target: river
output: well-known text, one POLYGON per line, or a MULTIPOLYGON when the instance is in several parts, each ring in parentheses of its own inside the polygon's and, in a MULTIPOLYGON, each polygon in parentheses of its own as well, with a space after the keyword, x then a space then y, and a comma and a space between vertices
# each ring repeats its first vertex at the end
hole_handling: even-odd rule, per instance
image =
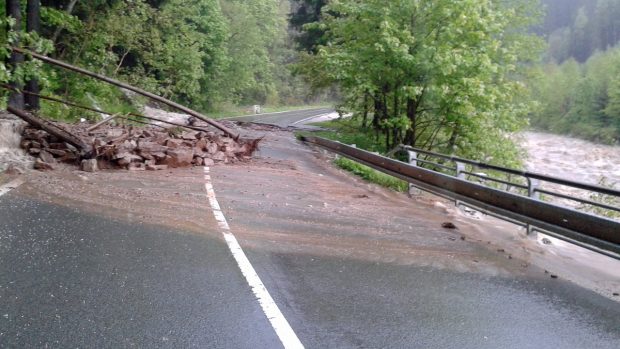
MULTIPOLYGON (((620 189, 620 147, 598 144, 570 137, 539 132, 525 132, 518 135, 519 142, 526 152, 525 166, 528 171, 590 184, 596 184, 620 189)), ((546 189, 564 194, 597 201, 606 200, 608 203, 618 205, 617 199, 595 195, 588 191, 542 182, 540 186, 546 189)), ((582 208, 583 205, 571 200, 559 199, 546 195, 545 200, 562 205, 575 208, 582 208)))
POLYGON ((620 186, 620 147, 603 145, 569 137, 538 132, 526 132, 521 134, 521 144, 527 153, 526 166, 528 171, 541 173, 552 176, 560 177, 575 181, 597 184, 603 179, 609 184, 620 186))

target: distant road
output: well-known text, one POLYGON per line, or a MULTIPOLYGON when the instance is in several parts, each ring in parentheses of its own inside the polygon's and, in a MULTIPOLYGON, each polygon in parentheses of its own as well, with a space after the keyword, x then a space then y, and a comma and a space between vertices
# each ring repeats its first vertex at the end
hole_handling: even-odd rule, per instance
POLYGON ((317 108, 315 109, 310 109, 291 111, 272 113, 259 114, 253 115, 229 118, 226 120, 237 121, 251 122, 258 123, 279 126, 279 127, 300 126, 310 122, 319 117, 327 115, 336 112, 331 108, 317 108))

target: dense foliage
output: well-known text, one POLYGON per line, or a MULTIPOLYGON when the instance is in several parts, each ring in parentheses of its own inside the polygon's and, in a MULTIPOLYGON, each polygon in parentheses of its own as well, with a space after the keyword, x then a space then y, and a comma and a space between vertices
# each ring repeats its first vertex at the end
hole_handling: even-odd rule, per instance
MULTIPOLYGON (((41 36, 53 43, 52 56, 103 74, 120 79, 204 111, 212 110, 231 105, 295 103, 303 101, 307 94, 300 79, 293 77, 287 66, 294 62, 293 45, 288 37, 286 17, 290 8, 288 0, 134 0, 130 1, 112 0, 79 1, 71 0, 44 0, 41 14, 43 23, 41 36)), ((83 104, 99 106, 110 109, 130 107, 128 98, 114 88, 67 72, 48 68, 42 73, 44 93, 59 95, 83 104)), ((61 106, 43 103, 44 114, 68 117, 72 111, 61 106)), ((25 12, 25 0, 21 5, 25 12)))
POLYGON ((333 0, 323 7, 321 21, 304 27, 308 30, 325 30, 325 43, 318 46, 315 54, 306 55, 302 69, 309 81, 317 88, 338 84, 344 96, 343 108, 363 119, 362 126, 371 128, 384 139, 387 148, 402 143, 454 153, 473 158, 491 160, 500 163, 508 163, 515 158, 516 149, 507 135, 525 125, 529 106, 522 97, 525 90, 520 80, 524 63, 537 57, 539 41, 526 30, 538 18, 534 1, 471 0, 455 2, 450 0, 396 0, 387 2, 379 0, 333 0))
POLYGON ((532 125, 537 128, 558 133, 567 134, 599 142, 611 144, 618 143, 620 139, 620 50, 614 46, 620 41, 620 0, 545 0, 548 10, 545 23, 539 31, 548 38, 548 51, 546 63, 533 71, 530 83, 532 87, 532 99, 538 101, 539 108, 531 115, 532 125))
POLYGON ((585 62, 594 52, 604 50, 616 45, 620 40, 620 0, 544 0, 547 10, 547 15, 543 26, 537 31, 548 38, 549 44, 549 58, 560 63, 572 57, 580 62, 585 62))
POLYGON ((571 59, 559 65, 555 63, 549 63, 538 69, 533 82, 533 98, 539 100, 539 108, 532 116, 532 124, 537 127, 559 133, 563 133, 610 144, 617 143, 620 139, 620 47, 604 52, 594 54, 585 64, 581 64, 571 59))

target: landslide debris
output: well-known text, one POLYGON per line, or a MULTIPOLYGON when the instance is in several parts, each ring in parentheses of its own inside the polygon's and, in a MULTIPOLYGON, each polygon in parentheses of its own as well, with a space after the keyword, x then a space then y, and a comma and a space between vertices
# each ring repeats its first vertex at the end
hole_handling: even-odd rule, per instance
POLYGON ((81 167, 82 170, 92 172, 100 169, 163 170, 169 168, 212 165, 218 163, 231 163, 249 160, 256 149, 260 140, 254 139, 235 139, 223 136, 208 130, 201 131, 187 130, 179 127, 167 128, 151 126, 140 127, 123 125, 105 125, 95 130, 89 131, 89 124, 77 124, 54 123, 92 147, 92 154, 86 157, 75 147, 42 130, 27 126, 23 131, 20 147, 36 158, 34 168, 40 170, 52 170, 60 163, 72 164, 81 167))

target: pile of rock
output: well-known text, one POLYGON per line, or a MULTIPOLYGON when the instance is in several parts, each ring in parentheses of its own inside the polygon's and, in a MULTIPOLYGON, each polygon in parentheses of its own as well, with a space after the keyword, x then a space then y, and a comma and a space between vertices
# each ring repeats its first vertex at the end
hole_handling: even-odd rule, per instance
POLYGON ((236 140, 208 131, 194 131, 177 128, 165 129, 152 127, 106 126, 91 132, 79 125, 63 125, 63 128, 82 139, 84 143, 92 146, 91 159, 83 160, 78 149, 69 144, 60 142, 53 136, 43 131, 27 127, 23 133, 21 147, 37 158, 34 165, 36 169, 45 170, 53 169, 56 163, 61 162, 80 165, 82 170, 93 171, 99 169, 122 168, 130 170, 162 170, 172 167, 210 166, 216 163, 233 163, 239 161, 249 160, 257 146, 258 140, 236 140))
POLYGON ((80 156, 78 149, 67 143, 62 142, 55 137, 50 135, 44 131, 26 127, 23 132, 20 147, 36 158, 34 164, 34 168, 40 170, 52 170, 57 162, 76 163, 80 156))

